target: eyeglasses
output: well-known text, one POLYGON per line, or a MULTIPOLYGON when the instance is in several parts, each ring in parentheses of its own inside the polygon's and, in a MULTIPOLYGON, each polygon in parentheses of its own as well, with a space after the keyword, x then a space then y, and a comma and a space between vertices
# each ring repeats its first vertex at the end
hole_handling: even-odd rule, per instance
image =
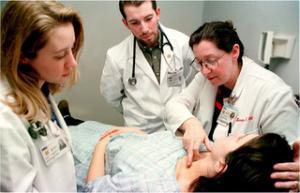
POLYGON ((195 65, 194 66, 198 71, 202 71, 205 66, 208 69, 212 70, 216 69, 217 65, 218 67, 219 61, 226 53, 223 54, 223 55, 218 58, 209 58, 203 61, 197 61, 196 57, 194 60, 195 65))

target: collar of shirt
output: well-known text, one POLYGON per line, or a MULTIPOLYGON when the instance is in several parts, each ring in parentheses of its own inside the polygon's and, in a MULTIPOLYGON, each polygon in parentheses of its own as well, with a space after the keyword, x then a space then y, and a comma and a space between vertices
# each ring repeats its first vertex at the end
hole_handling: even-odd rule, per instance
POLYGON ((144 54, 145 53, 152 53, 153 49, 157 49, 158 48, 160 49, 161 36, 161 32, 159 30, 158 44, 155 46, 150 48, 148 47, 142 42, 138 40, 137 39, 138 45, 144 54))

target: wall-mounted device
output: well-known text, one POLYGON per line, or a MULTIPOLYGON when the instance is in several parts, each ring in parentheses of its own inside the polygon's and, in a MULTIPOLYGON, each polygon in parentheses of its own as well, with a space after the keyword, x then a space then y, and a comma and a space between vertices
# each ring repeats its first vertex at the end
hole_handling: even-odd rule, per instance
POLYGON ((269 65, 270 63, 271 58, 283 58, 287 59, 291 58, 295 40, 296 37, 294 35, 282 34, 276 34, 275 35, 273 31, 264 31, 266 32, 262 32, 260 39, 259 46, 258 59, 266 65, 269 65))
POLYGON ((258 59, 264 63, 262 64, 270 64, 270 60, 272 55, 273 44, 273 40, 274 32, 272 31, 265 31, 267 32, 262 32, 261 37, 260 35, 259 50, 258 55, 258 59))

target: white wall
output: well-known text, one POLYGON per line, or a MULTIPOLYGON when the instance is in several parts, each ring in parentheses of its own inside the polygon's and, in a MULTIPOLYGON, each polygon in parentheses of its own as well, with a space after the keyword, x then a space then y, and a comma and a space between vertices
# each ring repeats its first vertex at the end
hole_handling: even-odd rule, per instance
MULTIPOLYGON (((294 34, 298 37, 291 60, 272 60, 271 69, 276 73, 290 85, 297 94, 299 91, 299 1, 268 1, 264 2, 258 1, 185 1, 159 1, 157 6, 161 7, 161 20, 163 24, 183 32, 189 35, 204 22, 215 20, 225 20, 229 19, 233 21, 236 27, 241 39, 245 46, 245 54, 257 61, 257 54, 258 50, 259 36, 262 31, 271 30, 277 32, 294 34)), ((105 59, 105 54, 108 48, 116 44, 125 38, 129 33, 123 25, 121 21, 121 16, 118 9, 118 1, 63 1, 64 4, 72 6, 80 12, 83 18, 85 31, 85 45, 81 56, 79 70, 81 75, 79 83, 69 90, 56 97, 58 100, 64 98, 68 100, 71 107, 71 111, 74 116, 87 120, 94 120, 117 125, 123 125, 122 116, 105 102, 99 91, 99 82, 105 59)))
POLYGON ((245 47, 245 54, 258 62, 258 50, 259 40, 261 32, 271 30, 277 33, 283 33, 296 35, 296 40, 292 56, 290 60, 282 59, 271 59, 270 69, 278 75, 288 84, 292 87, 295 93, 299 93, 299 1, 226 1, 228 2, 220 1, 210 1, 205 3, 203 17, 203 21, 222 20, 232 20, 245 47))
POLYGON ((100 94, 99 87, 99 83, 106 52, 107 49, 120 41, 128 34, 126 29, 121 24, 121 19, 118 13, 118 7, 117 2, 107 1, 64 1, 63 4, 72 6, 79 11, 83 19, 85 34, 85 39, 83 51, 80 58, 79 64, 80 78, 78 83, 71 89, 56 98, 63 98, 68 100, 70 104, 71 114, 85 120, 94 120, 122 125, 122 116, 109 106, 104 100, 100 94))

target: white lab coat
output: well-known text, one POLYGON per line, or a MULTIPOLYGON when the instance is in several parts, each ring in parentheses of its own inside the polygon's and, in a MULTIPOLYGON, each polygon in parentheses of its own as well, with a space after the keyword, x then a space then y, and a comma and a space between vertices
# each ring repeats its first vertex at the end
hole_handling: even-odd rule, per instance
MULTIPOLYGON (((197 72, 190 65, 193 60, 193 54, 188 44, 189 37, 184 34, 175 30, 161 26, 164 32, 173 46, 174 48, 174 56, 176 59, 176 65, 172 62, 169 68, 162 55, 161 60, 160 85, 158 82, 151 67, 147 61, 138 45, 136 45, 136 59, 135 76, 137 80, 137 84, 135 86, 129 85, 128 80, 132 75, 133 57, 133 35, 131 35, 119 44, 111 48, 107 51, 106 60, 101 79, 100 90, 107 102, 117 108, 123 115, 126 126, 137 127, 149 133, 160 130, 165 129, 163 121, 165 104, 175 95, 181 92, 192 79, 197 72), (167 74, 169 70, 174 70, 175 65, 177 70, 182 67, 185 80, 179 87, 168 87, 167 82, 167 74)), ((164 46, 165 55, 167 56, 170 52, 170 46, 164 46)), ((166 38, 162 38, 166 42, 166 38)))
MULTIPOLYGON (((0 129, 1 159, 1 178, 0 176, 1 187, 0 192, 8 191, 17 192, 76 192, 76 187, 75 168, 72 154, 70 150, 64 154, 48 166, 45 163, 40 152, 40 145, 45 144, 49 139, 53 139, 52 129, 47 129, 47 141, 42 141, 40 137, 36 139, 31 138, 27 130, 29 123, 23 118, 14 113, 11 108, 0 101, 0 129)), ((67 138, 70 145, 71 143, 67 127, 52 97, 50 95, 50 99, 52 106, 62 128, 59 135, 65 135, 67 138)), ((1 79, 0 86, 0 99, 3 100, 9 88, 6 82, 1 79)))
MULTIPOLYGON (((299 134, 299 111, 294 100, 291 88, 284 83, 277 75, 263 68, 247 57, 243 57, 243 65, 239 76, 231 95, 239 97, 232 107, 238 110, 238 115, 232 123, 232 133, 238 132, 247 133, 265 133, 272 132, 285 135, 287 139, 290 143, 300 139, 299 134)), ((166 115, 165 119, 166 127, 175 132, 186 119, 193 117, 198 118, 201 122, 208 135, 211 128, 214 109, 214 104, 218 87, 213 86, 200 72, 193 81, 180 95, 169 102, 166 106, 166 115)), ((224 127, 218 124, 214 132, 213 139, 217 138, 227 136, 228 127, 224 127)))

